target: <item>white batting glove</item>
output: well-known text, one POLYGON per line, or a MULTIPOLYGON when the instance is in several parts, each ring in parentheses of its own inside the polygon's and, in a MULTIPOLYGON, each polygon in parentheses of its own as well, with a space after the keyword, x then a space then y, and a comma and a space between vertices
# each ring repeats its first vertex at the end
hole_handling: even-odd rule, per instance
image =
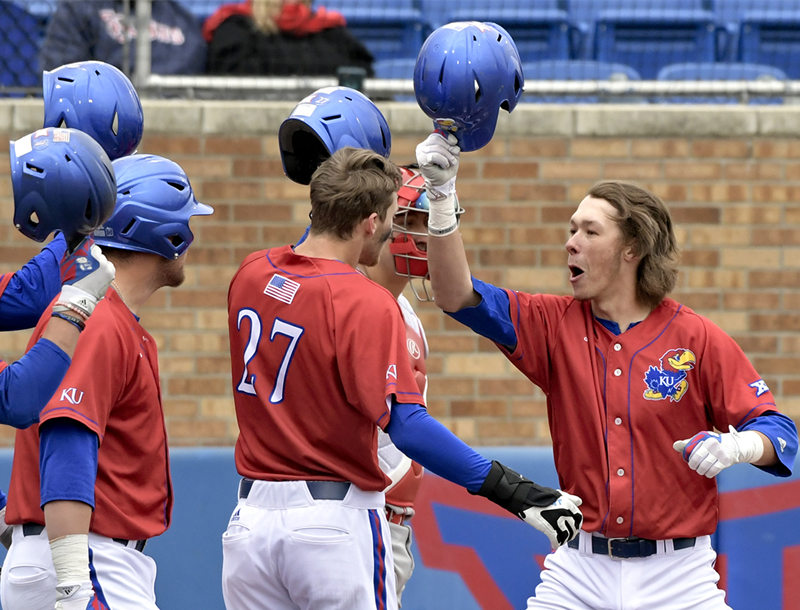
POLYGON ((445 136, 435 131, 416 147, 416 157, 420 172, 424 178, 430 206, 428 226, 430 235, 441 236, 454 232, 457 227, 456 211, 458 207, 455 184, 458 170, 460 151, 456 138, 452 133, 445 136))
POLYGON ((683 458, 688 462, 689 467, 701 475, 712 478, 731 465, 738 463, 753 463, 763 456, 763 442, 759 434, 754 431, 738 432, 733 426, 729 426, 729 433, 716 433, 708 431, 699 432, 689 439, 676 441, 673 445, 674 449, 682 454, 683 458))
POLYGON ((101 250, 88 236, 73 253, 65 256, 61 264, 62 290, 55 307, 64 306, 85 318, 90 316, 99 300, 102 299, 115 276, 115 269, 113 264, 105 258, 101 250))
POLYGON ((578 507, 583 503, 580 497, 558 490, 561 496, 551 505, 544 507, 531 507, 525 510, 522 514, 524 521, 545 534, 549 538, 552 550, 568 542, 577 536, 583 521, 582 514, 578 507))
POLYGON ((66 583, 60 583, 56 586, 57 598, 56 596, 55 610, 87 610, 87 608, 91 608, 90 603, 94 596, 93 586, 89 580, 84 582, 66 583))

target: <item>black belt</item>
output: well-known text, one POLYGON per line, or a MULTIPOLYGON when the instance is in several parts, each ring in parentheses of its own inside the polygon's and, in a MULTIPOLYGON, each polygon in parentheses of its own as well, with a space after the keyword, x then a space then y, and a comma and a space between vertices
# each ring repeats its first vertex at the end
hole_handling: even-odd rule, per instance
MULTIPOLYGON (((29 522, 22 525, 23 536, 38 536, 44 529, 44 525, 31 522, 29 522)), ((138 540, 132 541, 127 539, 117 538, 112 538, 112 540, 125 546, 129 546, 140 552, 143 552, 147 541, 145 540, 138 540), (131 545, 132 542, 136 544, 131 545)))
MULTIPOLYGON (((343 500, 350 488, 350 482, 342 481, 329 481, 316 480, 312 481, 304 481, 312 497, 317 500, 343 500)), ((255 481, 252 479, 244 478, 240 481, 239 488, 239 498, 247 498, 255 481)))
MULTIPOLYGON (((648 557, 657 553, 657 541, 635 537, 627 538, 607 538, 592 534, 592 553, 623 559, 648 557)), ((672 539, 673 549, 678 550, 694 547, 696 542, 696 538, 676 538, 672 539)), ((575 538, 567 543, 570 548, 579 549, 579 538, 575 538)))

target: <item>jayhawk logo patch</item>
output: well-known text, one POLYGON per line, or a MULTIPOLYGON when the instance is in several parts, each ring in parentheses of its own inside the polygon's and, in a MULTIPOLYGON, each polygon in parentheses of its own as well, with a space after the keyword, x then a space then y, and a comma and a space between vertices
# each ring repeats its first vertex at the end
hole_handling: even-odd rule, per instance
POLYGON ((659 360, 659 366, 650 366, 644 377, 645 383, 647 387, 643 395, 647 400, 667 400, 678 402, 688 390, 688 383, 687 376, 689 371, 694 368, 696 361, 694 353, 687 349, 677 348, 666 351, 659 360))

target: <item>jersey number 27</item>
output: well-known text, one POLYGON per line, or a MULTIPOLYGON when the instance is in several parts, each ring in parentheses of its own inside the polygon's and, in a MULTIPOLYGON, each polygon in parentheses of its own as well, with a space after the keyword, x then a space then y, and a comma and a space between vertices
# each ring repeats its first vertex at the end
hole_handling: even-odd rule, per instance
MULTIPOLYGON (((283 400, 286 376, 296 347, 305 329, 275 317, 270 333, 269 339, 272 343, 277 335, 284 335, 290 339, 283 355, 269 399, 270 403, 279 403, 283 400)), ((262 334, 262 324, 257 312, 247 307, 239 311, 237 321, 237 330, 241 331, 243 318, 248 318, 250 329, 249 337, 243 354, 244 366, 242 377, 236 389, 246 394, 256 395, 255 382, 255 375, 248 372, 248 366, 258 352, 262 334)))

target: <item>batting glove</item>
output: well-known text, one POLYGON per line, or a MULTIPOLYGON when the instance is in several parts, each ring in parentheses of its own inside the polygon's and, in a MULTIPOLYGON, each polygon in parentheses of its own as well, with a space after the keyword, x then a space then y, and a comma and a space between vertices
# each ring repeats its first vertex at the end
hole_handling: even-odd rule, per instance
POLYGON ((477 494, 483 496, 516 515, 527 523, 545 534, 548 538, 553 549, 568 542, 577 536, 583 520, 579 507, 583 501, 578 497, 552 488, 540 486, 507 467, 496 461, 492 461, 490 471, 477 494))
POLYGON ((760 459, 763 454, 763 442, 759 434, 754 431, 738 432, 733 426, 729 426, 729 433, 716 433, 708 431, 699 432, 689 439, 676 441, 673 445, 674 449, 682 454, 684 460, 688 462, 689 467, 701 475, 712 478, 731 465, 744 462, 751 463, 760 459))
POLYGON ((115 275, 114 265, 108 261, 91 237, 86 237, 73 253, 65 255, 61 264, 62 290, 56 304, 55 311, 62 307, 70 310, 85 319, 91 315, 97 303, 105 294, 115 275))
POLYGON ((579 508, 583 501, 577 496, 556 489, 560 496, 556 501, 546 507, 531 507, 523 512, 523 520, 545 534, 549 538, 552 550, 568 542, 577 536, 583 520, 582 514, 579 508))
POLYGON ((83 582, 67 583, 59 583, 56 587, 56 597, 55 610, 85 610, 93 608, 94 594, 92 584, 88 581, 83 582))
POLYGON ((456 212, 458 208, 455 185, 459 163, 460 148, 458 147, 456 138, 452 133, 446 136, 439 132, 433 132, 416 147, 416 157, 420 172, 424 178, 430 206, 428 226, 430 235, 441 236, 454 232, 458 226, 456 212))

